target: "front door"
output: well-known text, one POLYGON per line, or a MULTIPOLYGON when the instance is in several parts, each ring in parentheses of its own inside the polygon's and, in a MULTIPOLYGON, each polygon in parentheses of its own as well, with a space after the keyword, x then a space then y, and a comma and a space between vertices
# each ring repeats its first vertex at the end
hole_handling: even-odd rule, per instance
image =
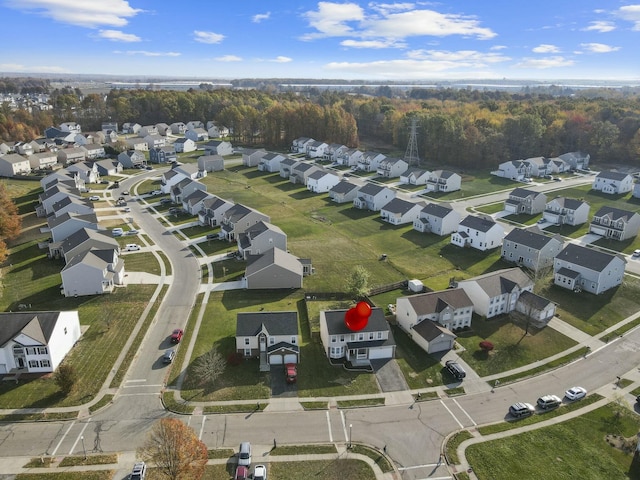
POLYGON ((261 333, 259 341, 260 348, 260 352, 265 352, 266 350, 266 337, 263 333, 262 335, 261 333))

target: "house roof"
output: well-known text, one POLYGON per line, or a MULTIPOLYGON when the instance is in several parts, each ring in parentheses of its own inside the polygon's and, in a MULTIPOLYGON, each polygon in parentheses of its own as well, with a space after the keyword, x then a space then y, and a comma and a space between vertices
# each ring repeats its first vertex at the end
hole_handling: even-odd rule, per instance
POLYGON ((442 179, 447 179, 453 176, 454 175, 456 175, 455 172, 447 170, 436 170, 431 173, 431 175, 432 175, 442 179))
POLYGON ((473 306, 473 303, 465 291, 461 288, 455 288, 446 290, 426 293, 404 297, 409 303, 418 315, 422 315, 441 312, 445 307, 449 306, 454 309, 458 309, 473 306))
POLYGON ((433 216, 437 218, 444 218, 454 210, 448 206, 443 204, 429 203, 421 211, 421 213, 433 216))
POLYGON ((538 250, 541 249, 554 240, 554 237, 548 236, 544 234, 536 227, 533 227, 528 229, 515 228, 508 233, 504 239, 505 241, 509 241, 538 250))
POLYGON ((205 191, 201 190, 196 190, 192 193, 186 198, 182 201, 188 202, 187 203, 192 206, 200 202, 210 195, 205 191))
POLYGON ((68 237, 61 243, 62 251, 67 252, 88 241, 98 242, 103 245, 110 246, 119 249, 118 242, 113 238, 95 230, 86 228, 82 228, 68 237))
POLYGON ((64 223, 69 220, 74 219, 97 225, 98 223, 97 215, 94 213, 83 214, 79 214, 72 212, 66 212, 56 217, 57 216, 53 216, 47 217, 47 221, 49 228, 54 228, 64 223))
MULTIPOLYGON (((334 335, 348 334, 355 333, 346 327, 345 322, 346 309, 341 309, 339 310, 332 310, 324 311, 324 315, 329 335, 334 335)), ((381 308, 377 307, 372 307, 370 316, 367 325, 361 330, 358 332, 366 332, 389 331, 390 327, 381 308)))
POLYGON ((521 198, 533 197, 534 198, 539 195, 543 195, 542 193, 531 190, 525 188, 517 187, 512 191, 509 195, 514 197, 521 198))
POLYGON ((575 271, 565 267, 561 267, 558 271, 557 273, 562 276, 574 279, 578 278, 581 275, 580 272, 575 271))
POLYGON ((560 206, 570 210, 575 210, 584 204, 588 205, 586 201, 571 198, 563 197, 557 197, 548 202, 554 201, 557 202, 560 206))
POLYGON ((620 172, 608 171, 601 171, 597 176, 596 178, 600 178, 617 181, 620 181, 630 176, 628 174, 620 172))
POLYGON ((104 270, 111 263, 115 260, 114 249, 109 250, 105 249, 92 248, 77 255, 70 259, 62 270, 62 271, 66 271, 77 265, 82 264, 90 266, 100 270, 104 270))
POLYGON ((286 236, 286 235, 281 228, 273 224, 264 221, 260 221, 246 230, 247 231, 243 232, 251 238, 254 238, 263 233, 267 231, 272 231, 286 236))
POLYGON ((193 140, 192 140, 188 138, 184 137, 185 138, 179 138, 174 141, 174 145, 176 143, 181 144, 186 143, 188 141, 193 143, 193 140))
POLYGON ((496 225, 497 225, 495 221, 489 218, 484 217, 480 217, 472 215, 469 215, 461 221, 459 225, 463 227, 467 227, 471 229, 483 232, 487 232, 496 225))
POLYGON ((548 305, 554 303, 550 300, 528 291, 523 291, 520 295, 518 301, 523 303, 523 304, 532 308, 532 309, 540 311, 547 307, 548 305))
POLYGON ((504 269, 492 272, 459 282, 459 284, 474 282, 478 284, 483 291, 491 298, 507 293, 512 292, 516 286, 522 288, 532 284, 532 280, 519 268, 514 268, 504 269))
POLYGON ((330 189, 330 193, 331 192, 338 194, 345 194, 355 189, 358 190, 359 186, 352 183, 347 180, 342 180, 339 182, 330 189))
POLYGON ((57 211, 66 206, 73 203, 74 204, 85 206, 92 209, 92 203, 88 199, 75 197, 76 196, 67 196, 54 203, 52 206, 53 211, 57 211))
POLYGON ((592 270, 600 272, 606 268, 616 256, 591 248, 585 247, 571 243, 568 243, 565 247, 556 257, 556 259, 580 266, 592 270))
POLYGON ((629 221, 630 218, 637 214, 637 213, 609 206, 602 206, 594 215, 594 217, 600 217, 607 216, 614 220, 620 220, 629 221))
POLYGON ((249 255, 245 272, 245 277, 248 277, 257 273, 260 271, 273 265, 277 265, 282 268, 298 274, 302 274, 302 266, 297 257, 278 248, 273 248, 260 255, 249 255))
POLYGON ((439 337, 443 335, 449 336, 456 339, 456 335, 446 328, 442 326, 435 321, 430 320, 426 319, 413 326, 413 330, 421 337, 428 341, 432 341, 439 337))
POLYGON ((367 183, 359 189, 359 193, 362 194, 374 196, 378 194, 386 188, 385 186, 384 186, 369 182, 370 183, 367 183))
POLYGON ((4 347, 10 341, 21 333, 23 333, 43 345, 47 345, 61 312, 11 312, 9 313, 0 313, 0 324, 3 326, 0 329, 0 347, 4 347))
POLYGON ((414 208, 421 205, 420 204, 412 202, 399 198, 395 198, 382 207, 382 210, 387 211, 391 213, 398 214, 404 214, 410 211, 414 208))
POLYGON ((297 312, 293 311, 267 312, 242 312, 237 314, 236 325, 236 336, 243 337, 256 336, 264 329, 269 335, 278 336, 298 335, 298 325, 297 312))

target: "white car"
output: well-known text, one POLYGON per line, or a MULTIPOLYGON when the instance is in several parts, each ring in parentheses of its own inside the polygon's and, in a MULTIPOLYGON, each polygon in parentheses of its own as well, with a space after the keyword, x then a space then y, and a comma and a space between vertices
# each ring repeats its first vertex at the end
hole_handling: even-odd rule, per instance
POLYGON ((131 208, 130 207, 126 207, 121 210, 126 213, 130 213, 131 212, 131 208))
POLYGON ((123 229, 121 228, 115 228, 111 230, 112 234, 114 237, 118 236, 122 236, 123 234, 123 229))
POLYGON ((581 399, 585 397, 587 393, 586 389, 582 387, 577 386, 569 389, 565 392, 565 397, 569 400, 573 401, 581 399))
POLYGON ((136 244, 127 244, 125 247, 125 251, 138 251, 141 249, 140 245, 136 244))
POLYGON ((267 474, 266 467, 263 465, 256 465, 254 469, 253 479, 256 480, 266 480, 267 478, 267 474))
POLYGON ((93 195, 95 196, 90 196, 89 199, 91 201, 99 201, 101 197, 93 195))
POLYGON ((640 257, 640 249, 636 249, 635 251, 634 249, 632 256, 635 257, 640 257))

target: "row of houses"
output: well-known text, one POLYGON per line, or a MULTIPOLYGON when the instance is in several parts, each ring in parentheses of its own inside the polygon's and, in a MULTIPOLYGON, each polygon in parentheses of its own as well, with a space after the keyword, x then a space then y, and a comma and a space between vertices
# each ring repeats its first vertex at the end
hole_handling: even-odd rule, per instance
MULTIPOLYGON (((185 135, 191 132, 195 132, 196 136, 207 136, 201 140, 207 140, 210 138, 224 138, 230 135, 230 130, 214 121, 207 121, 206 124, 201 121, 194 120, 186 123, 182 122, 175 122, 170 124, 162 123, 158 123, 154 125, 147 125, 143 126, 135 122, 127 122, 122 125, 122 132, 126 134, 134 134, 144 138, 148 135, 160 135, 164 136, 173 135, 185 135)), ((102 126, 103 130, 112 128, 113 124, 107 123, 102 126)), ((186 138, 191 138, 192 133, 186 138)), ((114 128, 117 130, 117 123, 114 128)))
POLYGON ((491 172, 492 175, 517 181, 525 181, 533 177, 546 177, 550 175, 568 172, 571 171, 587 169, 590 161, 590 155, 583 152, 569 152, 553 158, 541 157, 535 157, 524 160, 515 160, 504 162, 499 165, 497 170, 491 172))

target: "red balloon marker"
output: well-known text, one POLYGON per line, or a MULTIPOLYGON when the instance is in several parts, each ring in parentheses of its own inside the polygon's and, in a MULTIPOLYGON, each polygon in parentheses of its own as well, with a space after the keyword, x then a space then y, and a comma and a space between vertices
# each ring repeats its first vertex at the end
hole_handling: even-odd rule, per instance
POLYGON ((349 330, 354 331, 358 331, 364 329, 367 325, 369 317, 371 313, 371 308, 368 303, 364 302, 359 302, 356 306, 351 308, 345 312, 345 324, 349 330))
POLYGON ((361 301, 359 302, 358 302, 355 308, 359 316, 364 317, 369 318, 371 314, 371 308, 370 306, 367 302, 361 301))

